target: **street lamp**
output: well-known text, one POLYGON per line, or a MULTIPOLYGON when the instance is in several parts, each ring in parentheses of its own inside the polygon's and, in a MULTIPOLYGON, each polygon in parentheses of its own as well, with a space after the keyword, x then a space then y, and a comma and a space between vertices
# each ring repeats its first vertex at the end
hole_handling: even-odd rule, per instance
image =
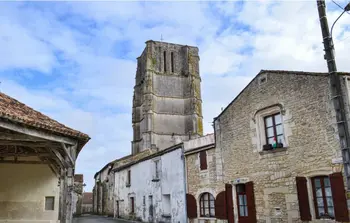
POLYGON ((350 1, 348 4, 344 9, 346 11, 350 11, 350 1))
POLYGON ((331 38, 333 38, 332 34, 334 26, 336 23, 344 13, 350 11, 350 2, 349 2, 346 7, 345 7, 343 11, 335 21, 332 26, 331 29, 331 38))
MULTIPOLYGON (((318 11, 322 34, 325 54, 324 58, 327 62, 328 71, 330 80, 330 89, 331 97, 336 115, 336 119, 337 123, 339 140, 341 149, 344 167, 344 170, 346 178, 347 190, 350 191, 350 137, 348 125, 346 116, 345 109, 344 101, 342 97, 343 92, 341 86, 341 82, 340 77, 337 73, 332 36, 332 32, 329 32, 325 6, 326 8, 325 0, 317 0, 318 11)), ((331 31, 333 30, 335 24, 345 12, 350 10, 350 4, 348 4, 343 10, 342 14, 335 21, 332 26, 331 31)))

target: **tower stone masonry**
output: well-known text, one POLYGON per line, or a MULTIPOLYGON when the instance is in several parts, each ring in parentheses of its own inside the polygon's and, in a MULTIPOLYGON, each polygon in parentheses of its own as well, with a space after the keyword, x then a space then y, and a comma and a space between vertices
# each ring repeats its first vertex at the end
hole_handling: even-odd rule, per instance
POLYGON ((201 80, 199 72, 199 63, 198 48, 196 47, 149 40, 141 56, 137 58, 137 69, 135 81, 133 100, 132 119, 133 130, 132 155, 150 148, 160 150, 164 149, 183 141, 203 135, 201 88, 200 86, 201 80))

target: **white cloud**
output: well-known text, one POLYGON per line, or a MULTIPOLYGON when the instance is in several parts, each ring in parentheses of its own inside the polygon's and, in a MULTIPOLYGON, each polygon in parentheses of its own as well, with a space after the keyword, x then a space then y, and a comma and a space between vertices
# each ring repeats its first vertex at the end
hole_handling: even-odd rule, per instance
MULTIPOLYGON (((136 57, 140 55, 145 45, 145 41, 151 39, 159 40, 162 34, 165 41, 198 46, 201 58, 200 63, 202 82, 203 107, 205 132, 212 132, 211 122, 261 69, 270 69, 326 71, 326 64, 323 58, 323 46, 315 1, 248 1, 241 3, 236 1, 224 2, 182 2, 106 2, 22 3, 1 3, 0 12, 0 74, 2 80, 2 91, 72 127, 89 134, 93 138, 79 155, 77 171, 83 173, 88 185, 87 190, 91 190, 93 174, 110 161, 130 152, 132 131, 131 126, 131 113, 132 93, 136 68, 136 57), (12 69, 21 69, 26 75, 13 74, 12 69)), ((350 47, 349 17, 346 13, 338 22, 334 30, 337 63, 339 70, 349 71, 348 54, 350 47)), ((333 22, 340 13, 339 9, 329 12, 329 23, 333 22)))

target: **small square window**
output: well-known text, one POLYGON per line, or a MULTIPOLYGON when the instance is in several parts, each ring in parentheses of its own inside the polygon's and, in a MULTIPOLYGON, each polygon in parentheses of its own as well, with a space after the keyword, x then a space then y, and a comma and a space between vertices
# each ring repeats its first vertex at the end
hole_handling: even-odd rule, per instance
POLYGON ((45 210, 54 210, 54 197, 50 196, 46 196, 48 197, 45 197, 45 210))

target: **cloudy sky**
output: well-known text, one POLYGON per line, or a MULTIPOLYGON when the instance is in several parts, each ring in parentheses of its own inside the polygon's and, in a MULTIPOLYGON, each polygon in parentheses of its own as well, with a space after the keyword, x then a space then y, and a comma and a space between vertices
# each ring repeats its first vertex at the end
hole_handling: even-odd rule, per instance
MULTIPOLYGON (((131 149, 132 130, 131 119, 132 93, 136 68, 136 59, 141 53, 148 39, 159 40, 162 34, 164 41, 198 46, 200 51, 200 64, 205 132, 212 132, 211 122, 220 112, 261 69, 297 70, 312 71, 326 71, 326 65, 323 59, 323 47, 315 0, 295 1, 277 1, 257 0, 255 1, 207 1, 125 2, 119 1, 97 2, 0 2, 0 71, 1 91, 67 125, 90 135, 92 139, 79 155, 76 172, 84 174, 87 185, 86 191, 91 190, 93 185, 93 175, 108 162, 129 154, 131 149)), ((350 71, 349 53, 350 49, 350 15, 344 14, 335 27, 334 32, 338 69, 342 71, 350 71)), ((332 23, 342 10, 329 0, 327 4, 329 23, 332 23)), ((345 6, 346 0, 337 0, 340 5, 345 6)))

